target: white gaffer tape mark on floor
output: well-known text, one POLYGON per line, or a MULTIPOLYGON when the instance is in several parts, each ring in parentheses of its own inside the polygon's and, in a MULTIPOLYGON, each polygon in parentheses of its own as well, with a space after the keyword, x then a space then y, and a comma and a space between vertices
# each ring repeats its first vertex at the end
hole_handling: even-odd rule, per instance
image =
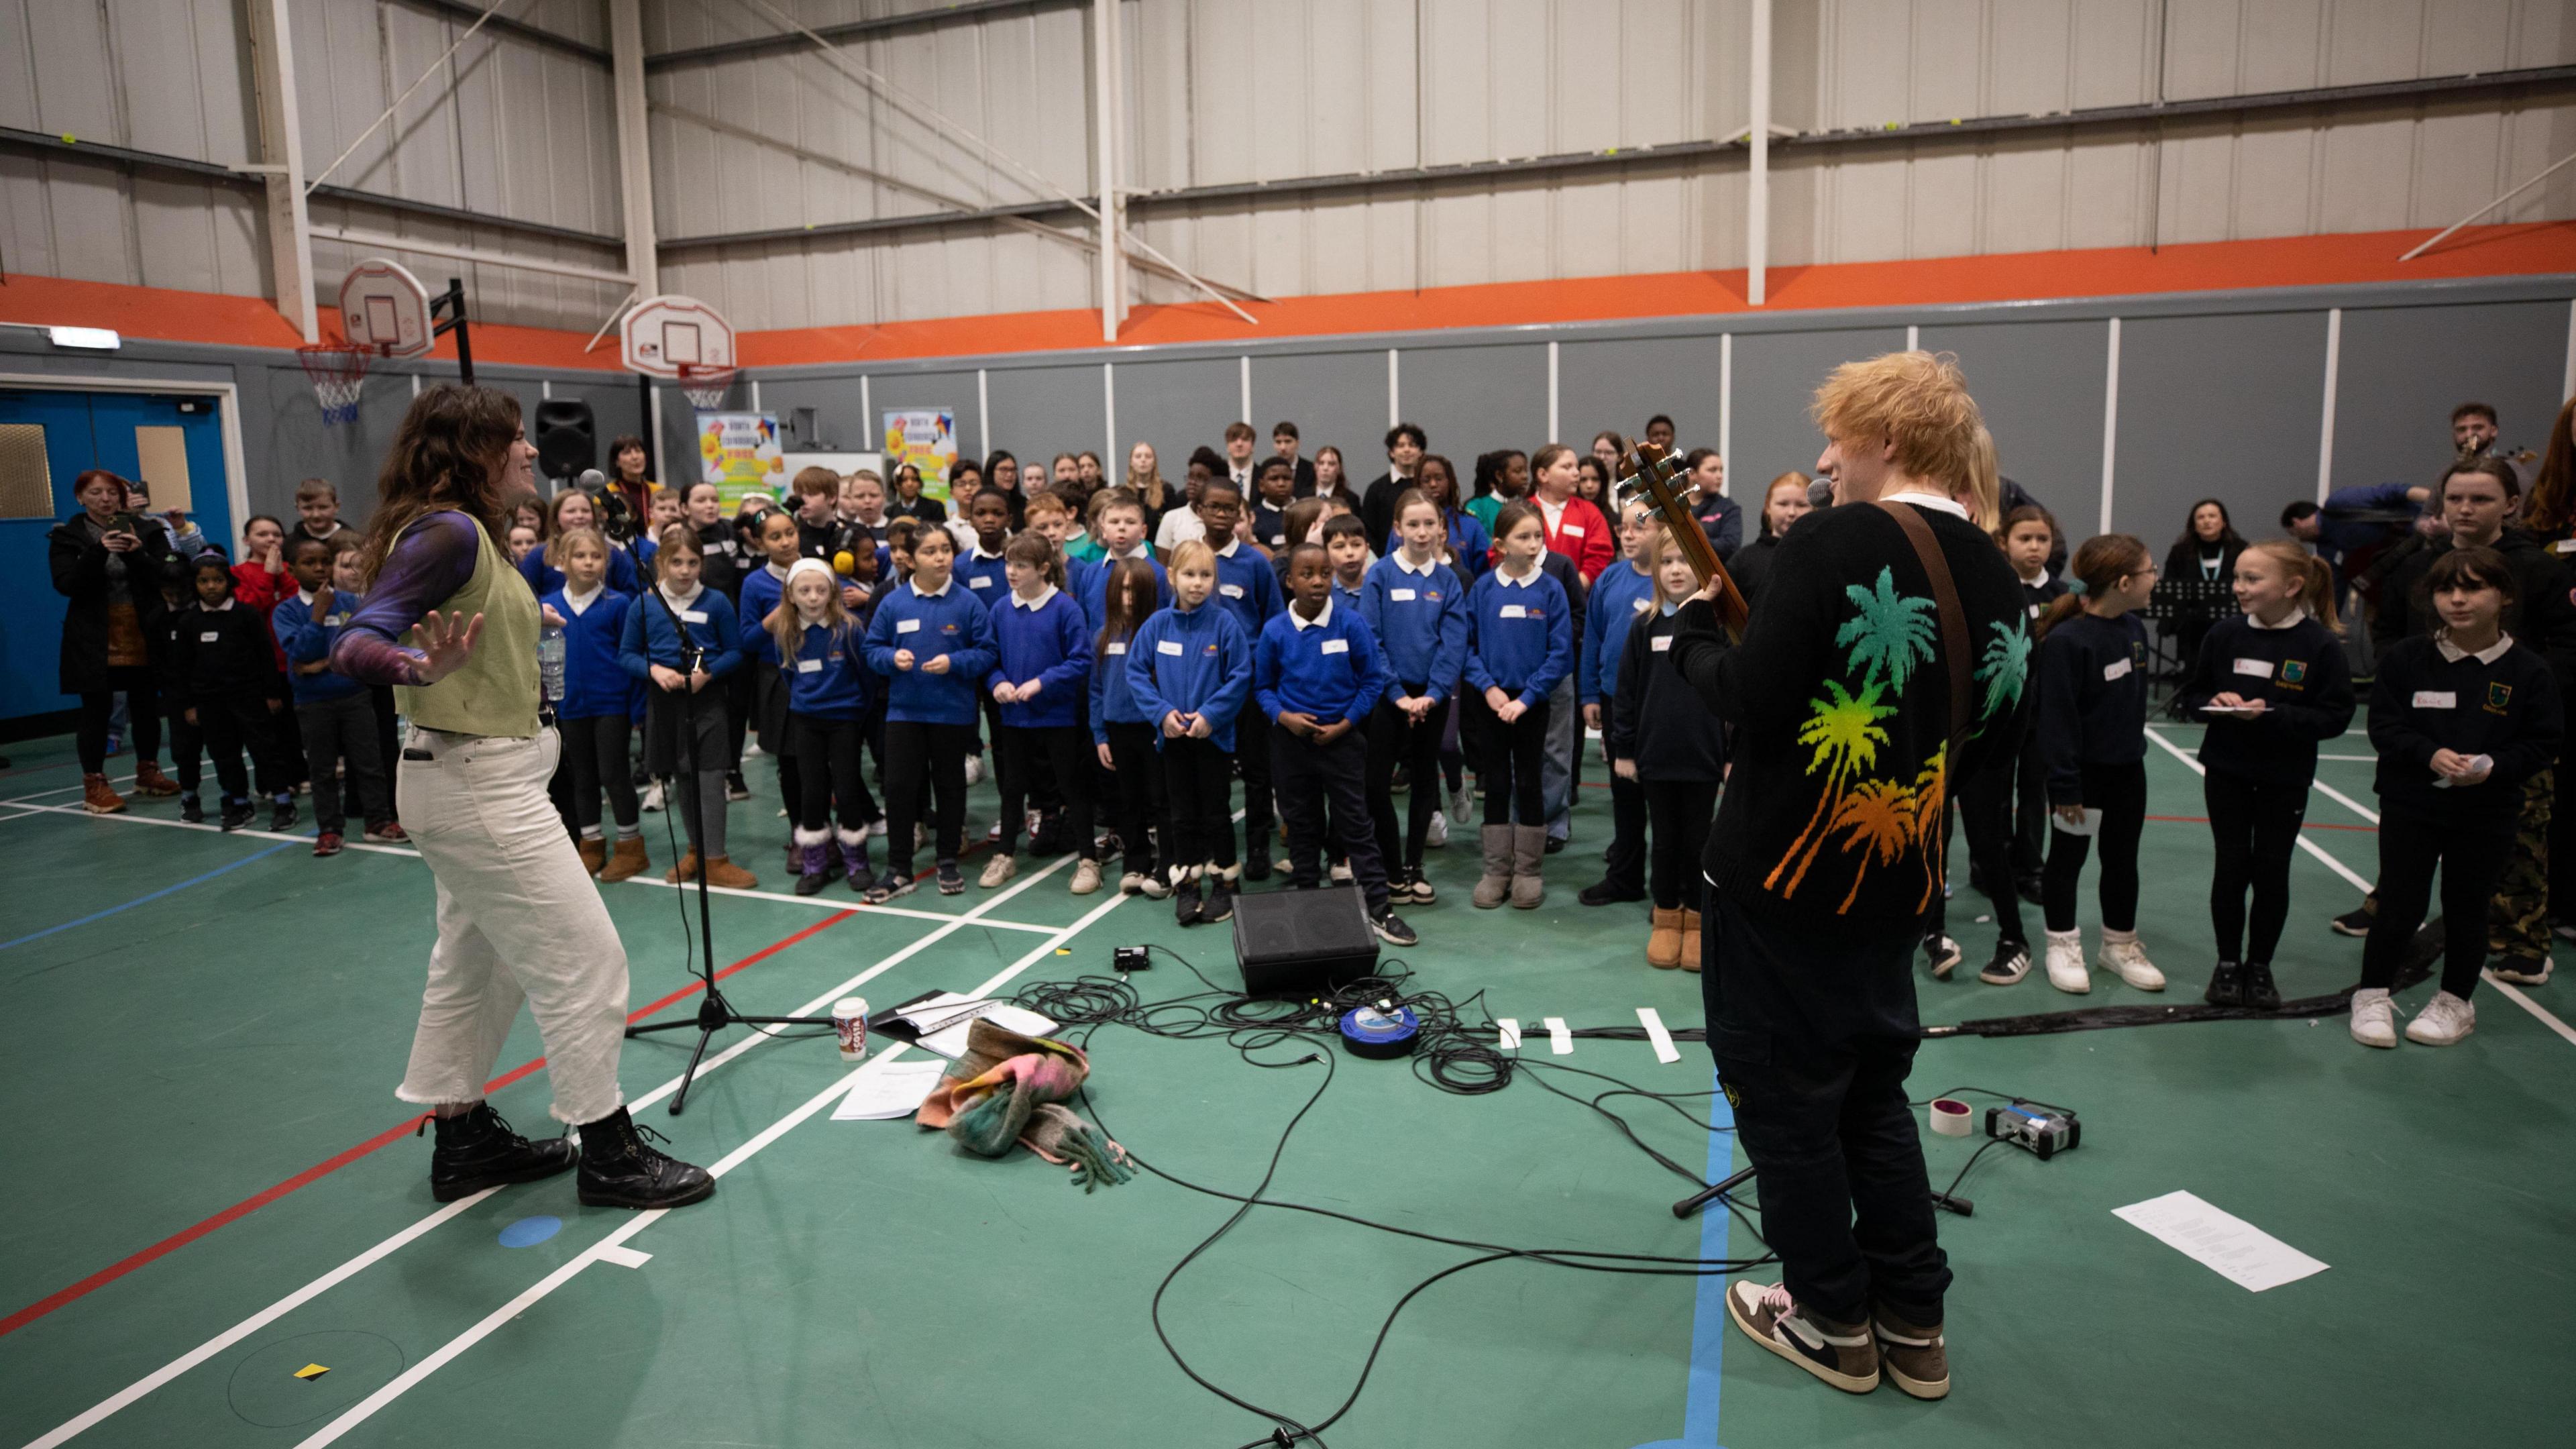
POLYGON ((1498 1048, 1505 1050, 1516 1050, 1521 1046, 1522 1037, 1520 1024, 1517 1019, 1506 1018, 1497 1020, 1498 1036, 1498 1048))
POLYGON ((1670 1034, 1656 1009, 1649 1007, 1638 1007, 1636 1013, 1649 1038, 1658 1061, 1664 1064, 1676 1063, 1682 1060, 1670 1034))
POLYGON ((640 1269, 651 1260, 651 1254, 617 1245, 603 1245, 594 1254, 599 1260, 630 1269, 640 1269))
POLYGON ((1543 1024, 1549 1033, 1551 1052, 1557 1055, 1571 1054, 1574 1049, 1571 1033, 1566 1020, 1560 1017, 1548 1017, 1543 1019, 1543 1024))

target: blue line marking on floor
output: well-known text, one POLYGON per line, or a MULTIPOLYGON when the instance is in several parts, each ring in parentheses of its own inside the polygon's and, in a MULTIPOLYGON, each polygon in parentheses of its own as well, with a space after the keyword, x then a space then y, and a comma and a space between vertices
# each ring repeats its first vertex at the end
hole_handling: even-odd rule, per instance
MULTIPOLYGON (((1729 1327, 1723 1297, 1731 1278, 1713 1274, 1697 1278, 1682 1436, 1641 1446, 1637 1449, 1717 1449, 1723 1350, 1729 1327)), ((1721 1088, 1711 1099, 1712 1111, 1706 1173, 1712 1183, 1734 1172, 1735 1141, 1732 1109, 1721 1088)), ((1700 1213, 1701 1235, 1698 1256, 1704 1260, 1726 1259, 1732 1213, 1721 1203, 1711 1203, 1700 1213)))
POLYGON ((186 889, 245 866, 301 842, 289 841, 280 843, 192 878, 164 887, 122 904, 5 942, 0 942, 0 950, 5 950, 108 917, 186 889))

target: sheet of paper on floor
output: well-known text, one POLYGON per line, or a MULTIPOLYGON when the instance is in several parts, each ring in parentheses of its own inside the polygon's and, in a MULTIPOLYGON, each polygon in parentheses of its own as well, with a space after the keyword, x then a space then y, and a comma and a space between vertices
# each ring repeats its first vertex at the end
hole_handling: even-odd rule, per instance
POLYGON ((890 1120, 910 1116, 937 1085, 947 1063, 938 1057, 908 1054, 861 1073, 832 1115, 835 1121, 890 1120))
POLYGON ((2322 1272, 2329 1266, 2186 1191, 2179 1191, 2111 1210, 2119 1217, 2251 1291, 2259 1292, 2322 1272))

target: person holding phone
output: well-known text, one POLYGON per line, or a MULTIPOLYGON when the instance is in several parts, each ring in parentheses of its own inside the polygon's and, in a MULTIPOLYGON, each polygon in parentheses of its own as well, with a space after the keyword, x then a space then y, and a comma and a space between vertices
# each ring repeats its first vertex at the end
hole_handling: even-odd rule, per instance
POLYGON ((92 468, 76 478, 73 493, 81 508, 49 532, 49 563, 53 587, 68 600, 62 628, 58 670, 58 688, 80 700, 75 735, 84 784, 83 809, 100 814, 123 812, 128 803, 110 787, 104 773, 110 717, 116 692, 127 694, 137 765, 135 789, 149 796, 176 795, 179 786, 165 777, 158 766, 160 732, 149 640, 165 608, 158 582, 172 548, 163 531, 146 526, 130 506, 129 483, 114 472, 92 468))

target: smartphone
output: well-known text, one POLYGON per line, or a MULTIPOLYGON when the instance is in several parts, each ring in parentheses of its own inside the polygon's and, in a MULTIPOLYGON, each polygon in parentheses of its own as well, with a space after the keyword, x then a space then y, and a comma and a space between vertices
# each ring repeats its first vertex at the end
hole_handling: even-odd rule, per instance
POLYGON ((109 531, 123 532, 134 535, 139 538, 141 534, 141 525, 138 515, 129 511, 113 514, 109 524, 109 531))

